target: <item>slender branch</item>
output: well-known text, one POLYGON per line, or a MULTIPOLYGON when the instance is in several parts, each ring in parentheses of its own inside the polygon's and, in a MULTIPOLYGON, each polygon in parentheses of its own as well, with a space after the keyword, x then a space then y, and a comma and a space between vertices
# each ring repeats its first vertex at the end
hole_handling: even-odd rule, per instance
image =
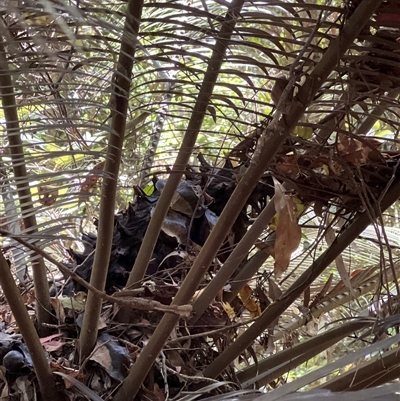
MULTIPOLYGON (((32 197, 28 182, 29 182, 20 129, 15 97, 11 74, 4 46, 3 38, 0 35, 0 88, 2 105, 7 128, 7 135, 16 185, 23 222, 27 233, 37 233, 37 224, 35 215, 32 211, 32 197)), ((39 327, 37 328, 42 335, 46 335, 50 331, 41 323, 51 323, 52 321, 50 297, 46 271, 46 267, 42 258, 31 260, 36 300, 36 315, 39 327)))
POLYGON ((40 342, 39 338, 32 321, 27 311, 20 293, 12 275, 8 264, 2 252, 0 250, 0 283, 5 296, 17 323, 19 329, 31 355, 34 367, 40 388, 43 401, 62 401, 61 395, 57 391, 55 381, 44 351, 40 342))
MULTIPOLYGON (((113 92, 111 96, 112 117, 105 166, 105 176, 102 184, 97 243, 90 282, 92 286, 102 291, 105 286, 108 271, 107 267, 110 259, 113 235, 115 206, 117 183, 125 131, 132 71, 134 57, 143 4, 143 0, 129 0, 127 9, 119 59, 116 72, 113 78, 113 92)), ((93 292, 89 292, 79 342, 81 361, 89 356, 96 342, 98 329, 98 320, 101 309, 102 299, 93 292)))

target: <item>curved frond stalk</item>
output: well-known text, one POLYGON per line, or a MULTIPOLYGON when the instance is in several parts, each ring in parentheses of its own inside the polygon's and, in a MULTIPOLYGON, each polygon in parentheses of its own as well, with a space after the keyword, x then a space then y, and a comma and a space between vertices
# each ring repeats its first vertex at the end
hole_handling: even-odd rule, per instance
MULTIPOLYGON (((143 0, 130 0, 128 3, 119 59, 116 71, 113 80, 113 91, 111 95, 112 119, 108 143, 106 160, 104 170, 106 174, 102 182, 100 208, 97 243, 90 282, 93 287, 103 292, 105 286, 112 244, 114 227, 114 219, 117 184, 127 117, 128 104, 131 82, 132 69, 143 5, 143 0)), ((81 334, 79 341, 81 361, 90 355, 96 342, 98 330, 98 321, 101 311, 102 299, 96 294, 89 292, 84 315, 81 334)))
MULTIPOLYGON (((162 223, 167 213, 170 203, 191 155, 207 109, 213 89, 216 83, 220 69, 224 60, 229 41, 244 3, 244 0, 234 0, 230 5, 210 59, 188 127, 171 173, 159 199, 149 224, 140 250, 127 283, 127 287, 137 286, 144 276, 161 229, 162 223)), ((153 334, 138 360, 131 368, 127 378, 114 398, 114 401, 124 401, 127 396, 134 397, 138 392, 143 381, 153 365, 155 359, 162 348, 171 331, 179 319, 173 315, 165 315, 159 326, 153 334)), ((191 287, 184 297, 189 301, 193 292, 191 287)), ((126 311, 122 317, 126 318, 129 311, 126 311)), ((179 305, 179 301, 175 303, 179 305)))
MULTIPOLYGON (((335 259, 340 254, 361 234, 370 223, 370 213, 367 211, 360 214, 349 226, 343 233, 338 236, 330 247, 319 257, 315 261, 296 281, 280 298, 268 307, 265 310, 258 320, 230 346, 223 351, 203 372, 206 377, 215 377, 220 373, 239 355, 273 322, 291 305, 294 301, 335 259)), ((379 210, 376 211, 376 215, 390 207, 400 197, 400 180, 396 180, 390 188, 383 199, 379 210)))
MULTIPOLYGON (((20 129, 13 84, 2 37, 0 39, 0 86, 2 105, 6 122, 7 130, 7 135, 19 200, 19 203, 25 228, 27 234, 33 234, 37 232, 37 228, 36 218, 31 209, 32 199, 30 188, 26 183, 27 175, 26 163, 20 133, 20 129)), ((39 331, 43 336, 50 331, 41 324, 45 323, 51 323, 52 319, 50 298, 46 272, 46 268, 43 258, 39 257, 31 260, 35 290, 36 301, 36 313, 39 331)))
POLYGON ((39 338, 32 321, 25 307, 24 302, 16 285, 4 255, 0 251, 0 283, 5 296, 9 304, 23 338, 29 350, 31 356, 41 392, 42 399, 46 401, 60 401, 63 399, 56 389, 56 384, 51 371, 50 366, 46 358, 45 352, 40 342, 39 338))

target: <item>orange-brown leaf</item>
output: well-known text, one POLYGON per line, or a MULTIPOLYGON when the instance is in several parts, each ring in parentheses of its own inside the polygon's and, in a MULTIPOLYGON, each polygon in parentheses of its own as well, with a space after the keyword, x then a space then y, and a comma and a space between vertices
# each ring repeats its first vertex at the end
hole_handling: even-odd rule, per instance
POLYGON ((256 301, 253 296, 253 292, 251 288, 247 285, 245 285, 239 292, 240 299, 242 300, 244 307, 248 310, 252 317, 256 317, 260 316, 261 312, 260 306, 256 301))

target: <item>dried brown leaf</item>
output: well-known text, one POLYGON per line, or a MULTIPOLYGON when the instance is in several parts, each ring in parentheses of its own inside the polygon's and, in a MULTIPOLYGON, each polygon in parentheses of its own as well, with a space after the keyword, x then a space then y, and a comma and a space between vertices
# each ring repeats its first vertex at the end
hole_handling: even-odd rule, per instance
POLYGON ((245 285, 239 292, 240 299, 242 300, 244 307, 248 310, 252 317, 256 317, 260 316, 261 312, 260 306, 256 301, 253 295, 253 292, 249 285, 245 285))
POLYGON ((291 255, 299 246, 301 238, 301 228, 297 221, 295 204, 290 197, 286 197, 286 206, 280 211, 276 230, 275 251, 275 256, 274 273, 277 278, 288 268, 291 256, 291 255))

